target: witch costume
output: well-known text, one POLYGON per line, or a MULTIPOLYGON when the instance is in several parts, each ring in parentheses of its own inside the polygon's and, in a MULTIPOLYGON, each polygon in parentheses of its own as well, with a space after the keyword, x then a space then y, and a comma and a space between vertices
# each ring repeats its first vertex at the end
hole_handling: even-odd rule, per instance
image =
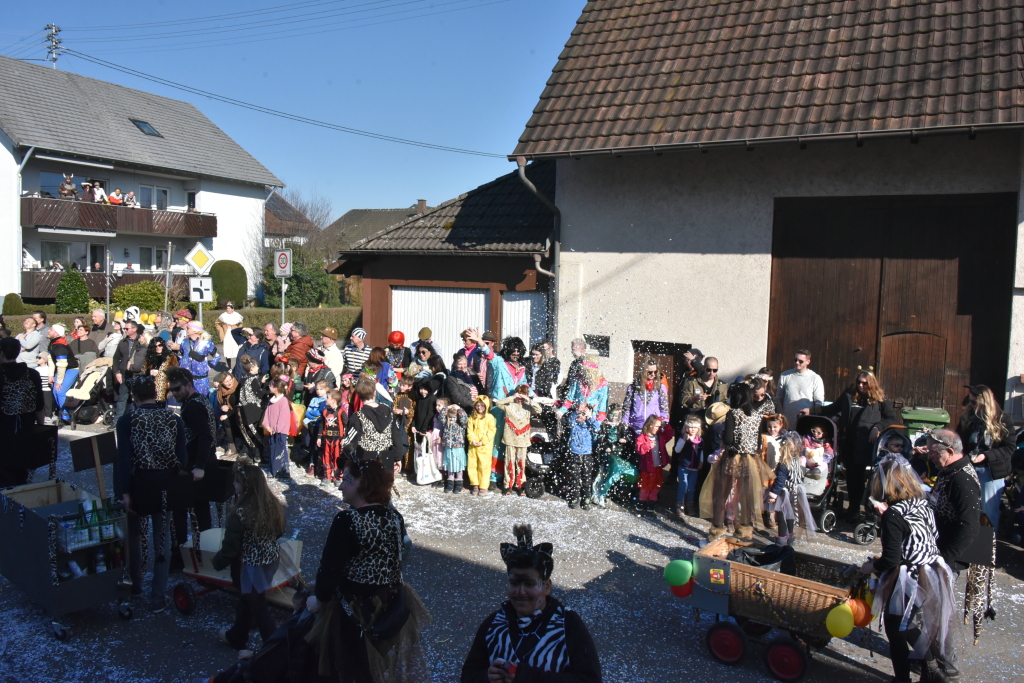
MULTIPOLYGON (((595 644, 581 616, 548 594, 544 608, 527 617, 520 617, 507 599, 497 611, 488 616, 479 628, 463 667, 461 677, 461 683, 488 683, 488 669, 497 659, 515 666, 514 678, 519 683, 598 683, 602 680, 600 664, 595 644)), ((542 582, 549 580, 553 569, 552 545, 548 543, 533 544, 531 526, 518 524, 513 530, 518 542, 501 544, 501 557, 510 573, 513 569, 536 569, 542 582)))

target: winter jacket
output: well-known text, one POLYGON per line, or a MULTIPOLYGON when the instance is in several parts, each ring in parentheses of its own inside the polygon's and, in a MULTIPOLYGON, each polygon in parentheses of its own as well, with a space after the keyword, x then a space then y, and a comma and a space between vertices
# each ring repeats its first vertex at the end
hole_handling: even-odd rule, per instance
POLYGON ((669 406, 667 390, 661 382, 655 382, 652 389, 648 390, 643 386, 638 386, 636 382, 627 387, 623 404, 623 421, 639 435, 647 418, 651 415, 656 415, 661 418, 663 422, 667 422, 669 418, 669 406))
POLYGON ((448 412, 453 406, 450 405, 446 410, 444 424, 445 425, 441 439, 442 446, 445 448, 465 448, 468 416, 459 406, 454 406, 456 413, 454 417, 448 412))
POLYGON ((148 347, 137 336, 135 340, 130 340, 125 336, 118 343, 114 354, 112 367, 115 374, 121 373, 125 379, 142 371, 145 365, 145 358, 148 347))
POLYGON ((283 434, 287 435, 290 432, 292 408, 290 403, 285 396, 279 396, 269 402, 263 414, 262 424, 269 434, 283 434))
POLYGON ((526 374, 527 380, 536 395, 541 397, 552 398, 554 389, 557 382, 560 368, 560 363, 556 358, 548 359, 538 367, 533 367, 532 358, 528 360, 526 367, 526 374))
MULTIPOLYGON (((787 489, 795 489, 794 481, 793 483, 790 478, 796 476, 800 473, 791 472, 790 468, 782 462, 777 462, 774 472, 775 479, 769 490, 769 491, 777 496, 781 496, 783 491, 787 489)), ((801 483, 797 480, 796 484, 801 483)))
POLYGON ((242 358, 248 354, 257 364, 260 375, 268 374, 270 370, 270 357, 269 348, 263 343, 251 344, 244 335, 243 328, 232 328, 230 332, 233 338, 238 345, 238 351, 235 365, 232 372, 239 381, 243 380, 248 373, 242 365, 242 358))
POLYGON ((614 425, 606 420, 601 426, 600 432, 597 437, 597 450, 604 455, 609 456, 613 455, 620 458, 624 458, 626 448, 629 444, 630 435, 625 424, 621 422, 614 425), (628 441, 622 444, 619 440, 624 438, 628 441))
POLYGON ((938 531, 938 549, 946 562, 955 572, 964 569, 967 565, 958 559, 969 548, 979 533, 980 517, 982 510, 980 481, 967 455, 940 470, 929 496, 930 503, 934 510, 936 526, 938 531))
POLYGON ((590 455, 593 451, 593 442, 595 434, 600 430, 600 424, 595 418, 591 417, 584 421, 578 420, 576 411, 574 410, 566 414, 566 423, 563 429, 563 433, 568 433, 568 445, 570 453, 578 455, 590 455))
POLYGON ((704 462, 703 441, 698 435, 696 441, 692 441, 685 437, 681 437, 676 440, 675 449, 675 455, 674 459, 679 467, 692 470, 699 470, 704 462))
POLYGON ((524 405, 517 401, 514 395, 497 401, 495 405, 503 409, 505 416, 505 420, 502 441, 505 445, 517 447, 529 447, 531 438, 530 427, 531 414, 540 414, 542 408, 531 400, 524 405))
POLYGON ((394 445, 392 430, 392 409, 388 406, 380 404, 373 407, 364 404, 360 409, 349 417, 346 431, 345 446, 347 450, 354 450, 359 460, 379 459, 388 468, 394 461, 392 452, 394 445))
POLYGON ((493 447, 497 427, 495 418, 490 413, 490 399, 485 396, 479 396, 477 402, 483 402, 487 409, 483 416, 477 416, 474 411, 468 419, 466 434, 467 448, 480 448, 482 452, 489 453, 493 447), (481 442, 481 447, 473 446, 473 442, 481 442))
POLYGON ((864 467, 871 463, 874 449, 871 437, 872 430, 877 429, 877 433, 898 422, 892 403, 887 399, 880 403, 874 402, 864 405, 856 417, 852 417, 855 404, 854 392, 849 388, 833 403, 827 406, 815 406, 814 413, 837 419, 839 431, 838 444, 843 463, 848 466, 864 467))
POLYGON ((321 416, 327 408, 326 403, 326 396, 314 396, 311 400, 307 408, 303 422, 307 425, 320 420, 321 416))
POLYGON ((417 396, 415 406, 415 411, 413 415, 413 427, 418 433, 422 434, 429 433, 432 429, 434 419, 436 411, 436 397, 428 394, 427 397, 417 396))
POLYGON ((475 397, 479 393, 474 384, 472 377, 467 373, 461 373, 453 372, 447 379, 445 383, 445 394, 454 404, 458 405, 468 412, 472 410, 475 397))
POLYGON ((603 377, 599 380, 597 388, 589 388, 582 382, 575 383, 570 386, 565 398, 560 407, 565 410, 573 406, 585 403, 591 406, 593 413, 598 421, 602 421, 606 418, 608 399, 608 387, 607 382, 603 377))
POLYGON ((504 360, 500 355, 495 354, 493 350, 487 348, 487 358, 490 387, 489 391, 490 397, 495 401, 505 398, 513 394, 516 387, 526 383, 526 367, 521 364, 513 364, 504 360))
POLYGON ((987 466, 992 479, 1001 479, 1006 477, 1012 472, 1011 459, 1015 450, 1014 441, 1015 429, 1011 419, 1006 413, 1002 413, 1001 420, 1007 434, 1001 439, 990 444, 985 443, 986 439, 974 436, 976 421, 969 423, 967 427, 960 426, 957 431, 963 443, 965 456, 969 457, 973 455, 984 454, 986 459, 974 465, 975 469, 987 466), (974 441, 982 441, 975 445, 974 441))
POLYGON ((711 403, 722 402, 728 402, 728 387, 726 383, 716 378, 710 388, 701 381, 699 377, 692 377, 684 382, 681 393, 678 399, 682 416, 694 412, 703 412, 711 403), (706 399, 689 404, 689 399, 700 393, 704 393, 710 396, 706 399))
POLYGON ((291 341, 285 353, 288 359, 295 359, 299 362, 298 369, 300 376, 305 373, 307 362, 307 352, 314 347, 314 339, 308 335, 305 335, 296 340, 291 341))
POLYGON ((637 436, 636 447, 641 472, 652 472, 667 465, 671 456, 667 443, 674 437, 674 430, 669 424, 665 423, 655 436, 658 440, 661 462, 660 466, 655 466, 653 462, 653 447, 652 438, 643 432, 637 436))

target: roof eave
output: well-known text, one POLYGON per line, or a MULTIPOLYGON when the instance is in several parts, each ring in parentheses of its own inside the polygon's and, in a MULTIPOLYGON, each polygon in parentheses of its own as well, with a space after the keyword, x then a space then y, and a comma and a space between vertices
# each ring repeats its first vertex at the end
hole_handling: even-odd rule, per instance
POLYGON ((338 251, 338 260, 352 259, 364 256, 531 256, 535 254, 547 255, 547 251, 543 248, 527 250, 496 250, 492 251, 470 250, 394 250, 386 249, 338 251))
POLYGON ((838 141, 850 140, 863 141, 873 139, 961 134, 965 133, 972 136, 977 133, 995 130, 1015 130, 1024 129, 1024 122, 971 124, 857 132, 771 137, 692 143, 676 143, 548 152, 517 152, 506 156, 511 162, 520 157, 531 160, 617 155, 631 155, 657 153, 672 151, 721 149, 726 148, 750 148, 789 142, 838 141))

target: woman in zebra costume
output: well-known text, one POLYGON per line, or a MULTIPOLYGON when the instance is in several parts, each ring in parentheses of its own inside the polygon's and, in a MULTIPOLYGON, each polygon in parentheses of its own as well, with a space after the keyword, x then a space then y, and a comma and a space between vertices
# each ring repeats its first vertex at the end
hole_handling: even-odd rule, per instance
POLYGON ((889 642, 895 682, 910 682, 910 659, 922 660, 921 681, 943 682, 948 680, 934 658, 952 651, 954 597, 953 574, 940 555, 936 544, 937 532, 933 513, 922 493, 916 474, 902 455, 892 454, 879 463, 871 483, 870 501, 881 515, 882 557, 868 560, 861 568, 862 573, 880 575, 873 605, 873 612, 881 617, 889 642))
POLYGON ((541 680, 551 683, 601 683, 601 669, 596 647, 583 620, 551 595, 553 566, 552 545, 548 543, 533 544, 531 525, 515 525, 512 530, 517 543, 501 543, 501 556, 507 568, 509 581, 506 600, 499 610, 488 616, 480 626, 463 667, 461 677, 461 683, 510 683, 514 680, 541 680))

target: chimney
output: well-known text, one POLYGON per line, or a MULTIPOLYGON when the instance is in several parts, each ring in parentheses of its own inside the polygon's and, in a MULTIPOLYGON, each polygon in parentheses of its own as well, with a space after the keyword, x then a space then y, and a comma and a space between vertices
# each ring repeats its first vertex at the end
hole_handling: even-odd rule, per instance
POLYGON ((416 207, 416 213, 421 214, 425 212, 427 207, 427 199, 418 199, 416 207))

